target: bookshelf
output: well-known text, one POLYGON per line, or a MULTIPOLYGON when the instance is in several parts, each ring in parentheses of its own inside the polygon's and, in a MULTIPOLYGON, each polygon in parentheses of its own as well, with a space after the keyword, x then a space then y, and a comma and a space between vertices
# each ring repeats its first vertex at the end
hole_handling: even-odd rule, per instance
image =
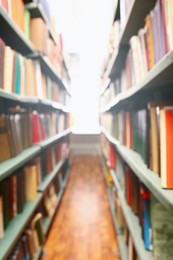
MULTIPOLYGON (((21 243, 23 243, 24 236, 27 236, 27 230, 33 229, 31 226, 36 215, 41 213, 44 224, 43 228, 45 240, 54 216, 63 195, 69 174, 68 167, 64 166, 69 157, 63 158, 61 145, 65 144, 68 148, 68 137, 71 132, 69 120, 70 114, 69 100, 71 96, 70 87, 70 79, 63 56, 62 50, 60 50, 62 57, 62 61, 58 60, 58 67, 45 55, 38 50, 12 17, 11 12, 6 10, 1 2, 0 9, 0 20, 1 24, 0 37, 5 43, 3 46, 11 48, 14 55, 18 55, 22 58, 31 60, 34 64, 35 60, 40 67, 41 77, 37 83, 43 89, 43 84, 46 84, 46 95, 34 95, 20 94, 14 91, 7 91, 2 84, 0 87, 0 108, 1 116, 11 117, 11 112, 18 113, 20 133, 25 132, 22 124, 23 120, 20 112, 33 113, 38 115, 41 128, 42 138, 37 142, 32 141, 29 147, 21 146, 23 148, 16 154, 10 153, 9 159, 1 159, 0 166, 0 216, 1 220, 5 219, 3 210, 2 201, 5 197, 1 184, 8 180, 10 196, 15 196, 6 203, 10 205, 10 219, 5 228, 0 224, 0 259, 5 259, 9 257, 17 250, 21 250, 21 243), (36 191, 37 197, 31 201, 25 200, 21 212, 19 213, 18 202, 16 197, 19 190, 19 186, 18 175, 26 177, 26 172, 27 167, 36 168, 36 191), (54 189, 56 196, 56 205, 52 216, 44 215, 45 199, 49 192, 49 188, 54 189), (54 88, 57 88, 56 93, 52 95, 54 88), (50 165, 53 167, 51 172, 48 171, 50 165), (43 164, 47 166, 43 170, 43 164), (53 120, 58 120, 52 124, 53 120), (58 92, 58 99, 56 98, 58 92)), ((54 41, 55 48, 58 43, 50 23, 41 5, 33 1, 24 1, 26 10, 30 10, 31 18, 38 17, 43 19, 48 29, 50 39, 54 41)), ((32 259, 38 259, 43 251, 44 243, 39 246, 32 259)), ((28 121, 32 122, 32 128, 28 130, 31 136, 33 134, 34 124, 30 117, 28 121)), ((12 133, 8 125, 8 134, 12 133)), ((30 82, 30 88, 35 88, 33 87, 30 82)), ((37 131, 39 127, 37 124, 37 131)))
MULTIPOLYGON (((171 135, 167 130, 166 125, 158 115, 163 114, 167 110, 172 108, 173 88, 172 72, 173 50, 171 43, 169 46, 169 37, 166 33, 168 29, 168 22, 172 29, 172 25, 169 20, 172 15, 170 10, 169 17, 164 8, 168 11, 170 7, 168 2, 157 0, 151 1, 146 4, 146 1, 129 0, 127 11, 123 9, 126 1, 118 1, 114 23, 119 26, 118 42, 115 44, 115 48, 111 55, 107 55, 107 61, 101 76, 105 79, 100 87, 100 119, 102 127, 103 145, 104 161, 108 162, 107 167, 111 174, 113 183, 108 192, 111 212, 117 236, 119 236, 116 211, 119 210, 117 200, 123 213, 129 234, 132 239, 135 250, 139 259, 166 259, 169 255, 164 255, 164 249, 166 246, 165 237, 161 242, 158 250, 157 245, 157 233, 154 226, 156 216, 149 213, 149 219, 151 225, 152 239, 151 246, 148 252, 145 238, 141 231, 145 227, 141 223, 141 216, 135 212, 133 202, 129 198, 131 183, 128 178, 133 178, 133 174, 138 181, 139 189, 142 192, 141 184, 146 190, 146 196, 150 196, 151 213, 156 205, 152 201, 153 197, 160 206, 160 211, 157 212, 158 215, 165 211, 168 215, 172 216, 173 189, 167 184, 164 186, 163 182, 164 178, 167 179, 170 173, 167 168, 162 168, 164 163, 168 168, 168 162, 171 168, 171 162, 167 158, 172 154, 171 147, 168 153, 168 146, 171 141, 171 135), (157 113, 158 124, 155 124, 155 131, 158 131, 157 140, 153 136, 154 122, 154 114, 152 108, 152 102, 156 104, 154 108, 157 113), (154 56, 152 66, 150 62, 152 54, 154 56), (145 73, 143 68, 145 58, 146 62, 145 73), (138 55, 134 56, 134 51, 138 52, 138 55), (154 153, 154 148, 157 143, 157 148, 154 153), (166 153, 162 154, 164 146, 166 153), (157 105, 162 101, 164 105, 157 105), (142 57, 142 63, 140 63, 140 57, 142 57), (114 194, 118 198, 114 200, 114 194), (150 40, 147 38, 150 33, 150 40), (160 34, 163 38, 158 38, 160 34), (142 52, 143 47, 146 52, 142 52), (107 151, 105 156, 105 146, 107 151), (142 39, 144 39, 142 46, 142 39), (112 151, 110 147, 114 148, 112 151)), ((120 252, 123 259, 129 259, 129 246, 126 240, 118 238, 120 252), (123 256, 121 250, 123 242, 126 249, 127 255, 123 256)), ((167 227, 172 226, 171 220, 167 227)), ((169 252, 171 259, 173 252, 169 252)))

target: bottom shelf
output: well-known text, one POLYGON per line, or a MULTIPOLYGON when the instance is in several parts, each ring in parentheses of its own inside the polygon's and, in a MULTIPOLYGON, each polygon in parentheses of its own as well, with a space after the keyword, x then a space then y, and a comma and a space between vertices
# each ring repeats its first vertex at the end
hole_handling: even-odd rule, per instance
POLYGON ((119 229, 117 224, 116 215, 114 207, 112 192, 112 188, 108 188, 108 196, 110 207, 111 212, 114 225, 115 230, 116 232, 117 238, 120 254, 122 260, 127 260, 127 255, 128 251, 126 243, 124 241, 123 235, 121 233, 119 229))
POLYGON ((42 193, 38 193, 37 199, 31 202, 26 202, 24 208, 23 212, 19 214, 13 219, 12 219, 7 228, 5 231, 5 235, 4 236, 0 241, 0 249, 1 247, 0 255, 0 259, 5 259, 9 256, 8 255, 18 239, 28 223, 34 211, 37 207, 37 206, 40 202, 42 198, 42 193))

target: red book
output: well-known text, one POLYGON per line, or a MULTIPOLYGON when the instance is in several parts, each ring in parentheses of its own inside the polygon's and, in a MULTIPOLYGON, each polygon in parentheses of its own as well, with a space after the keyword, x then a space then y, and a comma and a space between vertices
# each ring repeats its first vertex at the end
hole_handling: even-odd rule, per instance
POLYGON ((172 160, 173 149, 173 107, 166 107, 163 109, 161 109, 160 114, 160 153, 161 173, 161 184, 163 188, 172 189, 173 187, 173 158, 172 160))
POLYGON ((125 172, 126 184, 126 188, 125 186, 126 190, 126 199, 129 206, 132 206, 132 172, 129 167, 125 167, 125 172))
POLYGON ((33 143, 37 143, 41 142, 42 138, 42 134, 40 120, 39 116, 37 112, 38 111, 34 111, 32 114, 32 141, 33 143))
POLYGON ((132 148, 132 128, 131 113, 129 112, 125 112, 125 143, 124 141, 125 145, 129 148, 132 148))
POLYGON ((108 164, 109 168, 115 168, 115 150, 114 145, 110 144, 109 147, 109 166, 108 164))
POLYGON ((6 11, 8 12, 8 0, 2 0, 1 3, 1 4, 6 11))

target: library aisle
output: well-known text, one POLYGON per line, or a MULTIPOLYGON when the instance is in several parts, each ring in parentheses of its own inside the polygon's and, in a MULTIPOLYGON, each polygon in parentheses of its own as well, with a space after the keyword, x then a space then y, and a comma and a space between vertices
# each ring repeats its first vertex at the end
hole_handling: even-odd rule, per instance
POLYGON ((70 175, 68 184, 57 213, 48 237, 45 244, 45 251, 42 260, 66 260, 64 259, 73 260, 100 260, 104 259, 111 260, 120 260, 119 256, 117 243, 109 206, 106 189, 106 185, 102 174, 98 156, 74 156, 70 169, 70 175))

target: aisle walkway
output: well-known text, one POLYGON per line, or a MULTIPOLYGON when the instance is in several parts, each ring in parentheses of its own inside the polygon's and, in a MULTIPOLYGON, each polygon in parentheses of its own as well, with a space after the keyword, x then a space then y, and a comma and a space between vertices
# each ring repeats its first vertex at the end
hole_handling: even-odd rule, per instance
POLYGON ((79 157, 75 157, 72 164, 69 181, 59 209, 45 245, 45 255, 42 260, 119 260, 117 244, 110 212, 109 207, 105 183, 101 173, 98 158, 94 156, 83 156, 79 157))

